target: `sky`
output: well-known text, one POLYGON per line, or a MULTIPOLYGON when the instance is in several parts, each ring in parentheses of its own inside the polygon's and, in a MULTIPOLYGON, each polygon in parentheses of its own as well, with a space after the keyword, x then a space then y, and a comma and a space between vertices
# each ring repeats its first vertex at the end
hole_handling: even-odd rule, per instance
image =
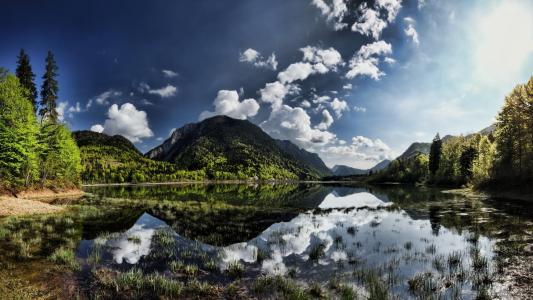
POLYGON ((533 1, 387 0, 365 1, 337 0, 288 0, 104 1, 52 1, 6 1, 0 10, 0 65, 14 72, 18 51, 23 47, 29 55, 40 87, 45 55, 49 49, 54 53, 59 67, 59 90, 58 110, 62 120, 73 130, 90 130, 126 136, 144 153, 159 144, 176 128, 220 114, 254 122, 274 138, 290 140, 306 150, 318 153, 328 166, 340 164, 361 168, 371 167, 382 160, 396 158, 414 141, 430 141, 436 133, 457 135, 476 132, 492 124, 505 98, 516 84, 526 82, 533 73, 533 1))

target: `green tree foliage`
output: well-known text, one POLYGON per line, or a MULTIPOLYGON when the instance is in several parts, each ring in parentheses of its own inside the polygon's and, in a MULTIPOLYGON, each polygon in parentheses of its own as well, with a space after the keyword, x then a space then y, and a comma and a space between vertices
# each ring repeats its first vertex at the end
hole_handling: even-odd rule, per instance
POLYGON ((485 136, 481 136, 478 143, 477 148, 477 155, 472 163, 472 183, 476 186, 480 186, 486 183, 491 180, 492 176, 493 163, 495 158, 496 148, 495 143, 490 141, 489 137, 485 136))
POLYGON ((0 184, 10 187, 14 187, 22 185, 29 186, 37 174, 37 142, 36 138, 38 131, 37 121, 33 111, 33 107, 26 97, 27 95, 24 88, 20 84, 18 79, 12 75, 8 75, 4 79, 0 79, 0 184))
POLYGON ((59 89, 57 80, 56 80, 58 68, 53 55, 51 51, 49 51, 45 60, 46 63, 45 68, 45 73, 42 78, 43 82, 41 88, 41 108, 39 112, 40 116, 44 119, 49 118, 53 123, 57 123, 58 115, 56 109, 56 102, 58 98, 58 93, 59 89))
POLYGON ((19 80, 21 86, 26 89, 26 98, 29 99, 34 108, 34 112, 37 112, 37 90, 34 81, 35 75, 32 70, 29 56, 25 53, 24 49, 21 49, 18 58, 17 62, 16 75, 19 80))
POLYGON ((442 142, 438 133, 437 133, 431 145, 429 157, 429 171, 431 175, 435 175, 439 167, 442 147, 442 142))
POLYGON ((532 76, 526 84, 517 85, 509 95, 505 99, 504 105, 497 117, 496 130, 495 135, 497 151, 496 155, 495 174, 498 180, 517 181, 531 181, 533 178, 533 78, 532 76))
POLYGON ((41 128, 40 135, 40 174, 41 184, 45 185, 49 182, 53 182, 54 185, 67 187, 70 185, 76 185, 80 183, 81 162, 81 158, 79 149, 70 132, 66 126, 62 124, 55 124, 50 120, 45 122, 41 128))

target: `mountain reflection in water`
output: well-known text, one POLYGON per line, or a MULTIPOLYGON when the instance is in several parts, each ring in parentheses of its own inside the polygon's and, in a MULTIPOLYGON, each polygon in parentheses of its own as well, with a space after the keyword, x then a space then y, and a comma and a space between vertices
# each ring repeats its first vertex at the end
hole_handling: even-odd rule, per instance
MULTIPOLYGON (((221 271, 238 262, 244 266, 249 277, 264 274, 286 274, 292 270, 295 278, 308 282, 315 281, 325 283, 333 277, 346 275, 356 285, 356 270, 382 270, 390 280, 391 292, 403 294, 408 292, 404 282, 417 274, 443 268, 451 253, 461 258, 458 268, 468 268, 473 262, 473 252, 489 261, 493 258, 494 241, 466 230, 459 231, 440 226, 435 231, 435 219, 440 217, 438 210, 430 210, 429 215, 412 217, 406 211, 394 207, 387 197, 378 197, 365 189, 347 189, 341 188, 326 195, 316 209, 311 209, 301 213, 289 221, 274 223, 252 239, 222 247, 213 246, 182 236, 174 231, 163 221, 147 213, 143 214, 130 229, 122 233, 117 233, 80 243, 77 254, 86 259, 96 247, 102 251, 102 263, 110 265, 129 265, 150 266, 151 251, 155 251, 153 236, 159 230, 170 230, 174 241, 176 257, 180 258, 181 254, 195 252, 215 260, 221 271)), ((471 295, 471 283, 465 283, 461 288, 461 295, 471 295)))

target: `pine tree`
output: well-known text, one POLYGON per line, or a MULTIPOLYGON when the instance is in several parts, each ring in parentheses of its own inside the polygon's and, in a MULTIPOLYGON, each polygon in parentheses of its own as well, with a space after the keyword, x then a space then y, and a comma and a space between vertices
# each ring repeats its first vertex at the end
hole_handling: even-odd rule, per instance
POLYGON ((37 90, 34 81, 35 75, 32 70, 29 56, 25 53, 24 49, 21 49, 18 58, 17 62, 16 75, 19 80, 21 86, 26 89, 26 96, 31 102, 34 108, 34 112, 37 112, 37 90))
POLYGON ((437 134, 433 140, 430 150, 429 163, 429 170, 431 175, 435 175, 439 167, 441 155, 442 147, 442 141, 438 133, 437 134))
POLYGON ((58 68, 55 61, 54 57, 51 51, 48 51, 46 59, 45 73, 43 76, 43 81, 41 89, 41 108, 39 113, 42 118, 47 118, 53 123, 57 123, 58 115, 56 109, 56 101, 58 98, 58 83, 56 79, 57 75, 58 68))

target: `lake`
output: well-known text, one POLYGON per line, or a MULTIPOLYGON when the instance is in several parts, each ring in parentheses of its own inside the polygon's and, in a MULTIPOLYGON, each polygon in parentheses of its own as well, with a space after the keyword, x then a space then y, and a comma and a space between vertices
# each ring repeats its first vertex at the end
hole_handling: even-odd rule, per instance
MULTIPOLYGON (((156 294, 174 295, 168 283, 155 285, 155 280, 170 280, 189 296, 204 295, 209 298, 228 297, 230 292, 245 298, 252 296, 259 298, 292 298, 294 291, 289 291, 289 283, 302 289, 306 295, 339 298, 359 297, 372 299, 407 298, 483 299, 496 297, 507 298, 512 296, 507 289, 514 284, 508 270, 521 270, 523 261, 517 258, 530 248, 533 230, 533 205, 499 199, 467 197, 427 188, 395 186, 372 187, 325 184, 190 184, 178 185, 86 187, 89 196, 73 201, 58 200, 53 204, 69 206, 72 212, 58 220, 40 216, 31 226, 44 233, 33 256, 49 257, 59 247, 74 249, 76 287, 83 295, 115 298, 117 290, 123 296, 138 285, 154 287, 135 292, 134 297, 149 298, 156 294)), ((17 241, 7 241, 3 238, 6 257, 18 256, 17 241)), ((24 217, 9 224, 16 234, 24 235, 24 217)), ((35 247, 19 244, 29 252, 35 247)), ((30 241, 36 237, 20 238, 24 241, 30 241)))

